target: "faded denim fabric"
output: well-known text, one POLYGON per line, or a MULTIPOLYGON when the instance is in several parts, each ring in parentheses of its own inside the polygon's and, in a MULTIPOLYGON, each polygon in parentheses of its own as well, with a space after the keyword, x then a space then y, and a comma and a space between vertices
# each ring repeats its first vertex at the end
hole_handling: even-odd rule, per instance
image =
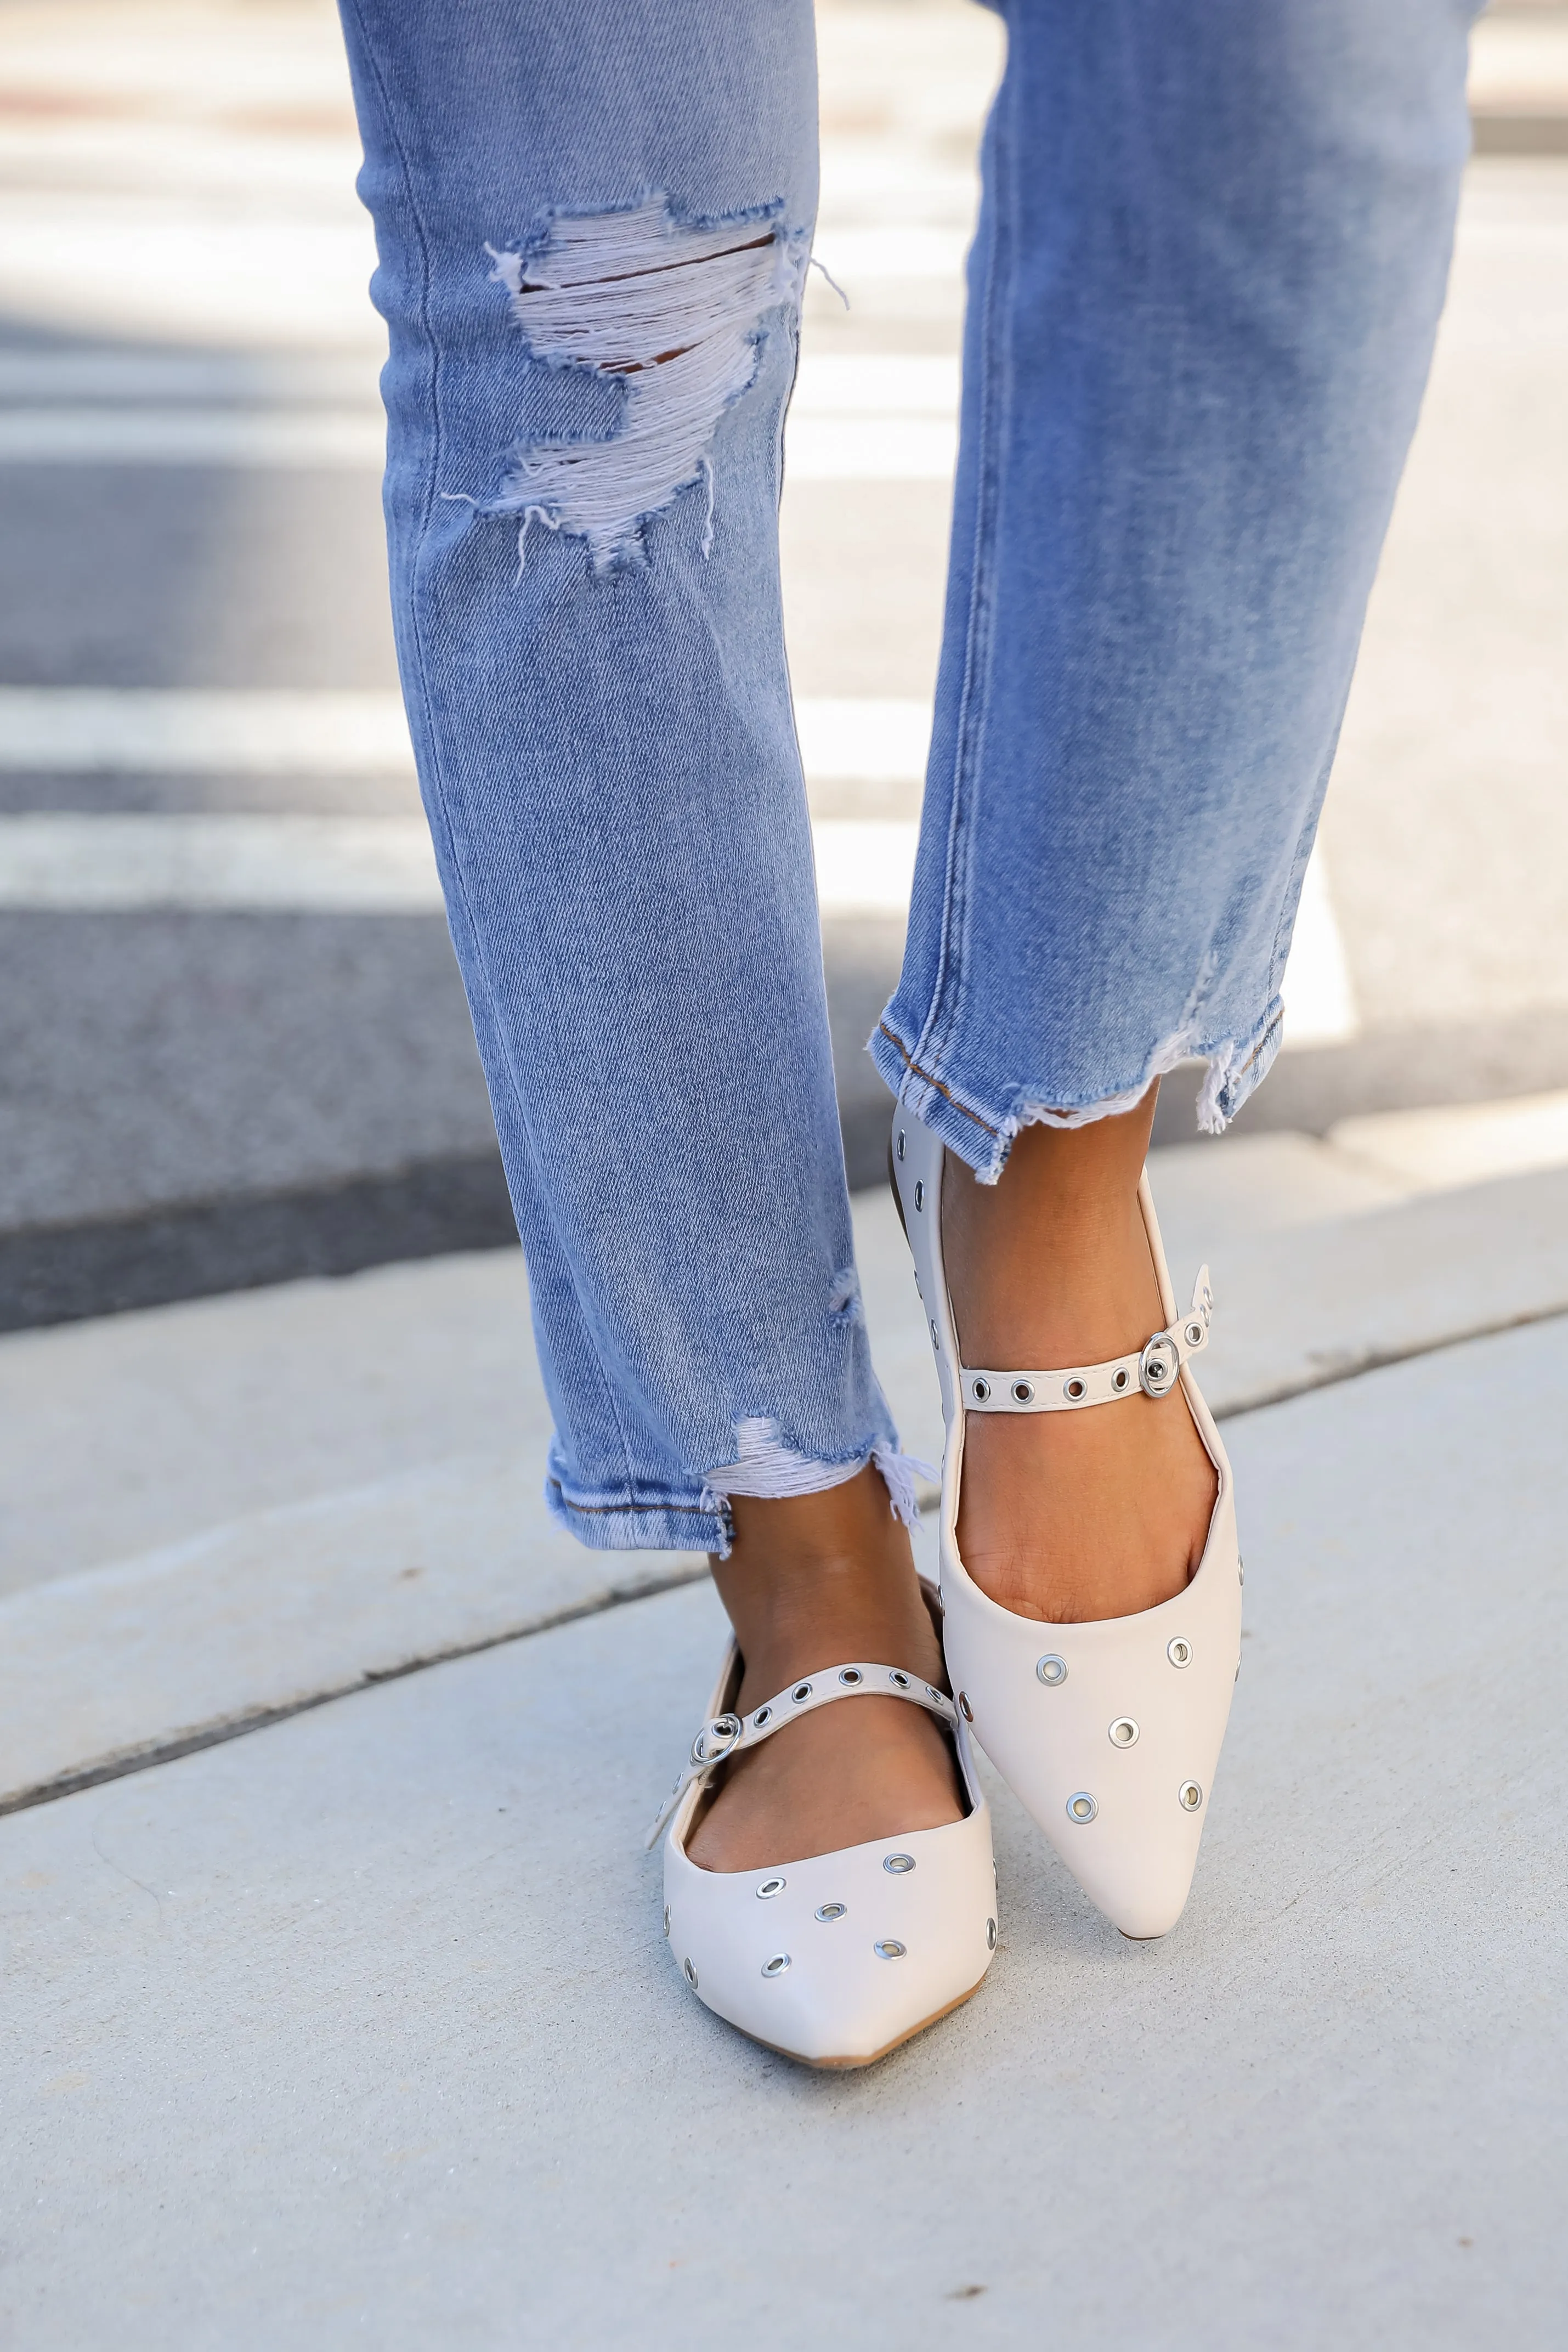
MULTIPOLYGON (((810 0, 342 0, 380 258, 372 293, 390 327, 386 508, 400 664, 425 802, 529 1270, 536 1332, 554 1416, 551 1507, 591 1545, 726 1549, 729 1496, 821 1489, 875 1457, 905 1511, 913 1484, 872 1370, 859 1304, 828 1039, 809 824, 782 644, 777 541, 781 435, 816 199, 815 64, 810 0)), ((1430 355, 1466 144, 1463 0, 1010 0, 1010 62, 986 140, 983 220, 973 257, 951 583, 927 799, 904 977, 873 1046, 883 1076, 981 1176, 995 1178, 1019 1123, 1104 1112, 1183 1055, 1210 1059, 1209 1116, 1229 1117, 1266 1068, 1280 1037, 1279 980, 1373 571, 1430 355)))

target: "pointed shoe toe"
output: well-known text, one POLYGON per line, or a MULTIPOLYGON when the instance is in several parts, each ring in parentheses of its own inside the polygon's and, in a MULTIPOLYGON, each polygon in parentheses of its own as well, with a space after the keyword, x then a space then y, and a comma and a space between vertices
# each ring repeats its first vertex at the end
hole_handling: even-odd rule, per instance
POLYGON ((1178 1319, 1146 1178, 1139 1193, 1167 1326, 1135 1353, 1107 1363, 1046 1371, 977 1370, 962 1364, 941 1251, 942 1143, 902 1108, 894 1121, 894 1182, 936 1352, 946 1430, 942 1496, 941 1580, 946 1662, 962 1717, 1092 1901, 1131 1940, 1156 1939, 1173 1928, 1187 1902, 1239 1662, 1242 1571, 1237 1543, 1233 1479, 1223 1444, 1187 1363, 1207 1343, 1211 1306, 1205 1267, 1186 1316, 1178 1319), (967 1412, 1110 1409, 1124 1396, 1167 1394, 1179 1383, 1216 1474, 1218 1494, 1200 1563, 1182 1593, 1133 1617, 1067 1624, 1020 1617, 992 1601, 968 1576, 958 1551, 956 1526, 967 1412))
POLYGON ((732 1711, 741 1664, 732 1646, 706 1724, 652 1835, 669 1823, 664 1850, 664 1932, 681 1976, 705 2005, 753 2040, 820 2069, 868 2065, 967 2000, 986 1974, 998 1942, 996 1885, 989 1811, 977 1784, 965 1727, 946 1696, 901 1669, 859 1663, 818 1673, 742 1717, 732 1711), (686 1849, 709 1775, 727 1756, 786 1727, 796 1711, 861 1693, 906 1697, 943 1717, 952 1735, 968 1811, 963 1820, 746 1873, 711 1873, 694 1863, 686 1849))
POLYGON ((981 1745, 1092 1900, 1125 1936, 1140 1940, 1162 1937, 1175 1926, 1187 1900, 1239 1665, 1240 1585, 1234 1549, 1211 1537, 1203 1563, 1185 1591, 1166 1604, 1127 1618, 1067 1625, 1033 1621, 999 1608, 966 1577, 949 1581, 945 1632, 949 1671, 981 1745))
POLYGON ((806 2063, 825 2068, 866 2065, 967 2000, 987 1971, 995 1941, 995 1895, 988 1820, 978 1811, 959 1822, 752 1873, 718 1874, 697 1868, 673 1839, 666 1848, 664 1882, 671 1951, 689 1985, 712 2010, 751 2037, 806 2063))

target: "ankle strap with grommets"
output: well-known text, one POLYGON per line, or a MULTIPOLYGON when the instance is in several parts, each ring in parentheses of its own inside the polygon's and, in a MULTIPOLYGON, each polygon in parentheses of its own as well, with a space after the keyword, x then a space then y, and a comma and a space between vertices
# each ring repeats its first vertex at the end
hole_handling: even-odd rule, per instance
POLYGON ((959 1376, 964 1407, 974 1412, 1028 1413, 1080 1410, 1141 1393, 1158 1399, 1176 1386, 1185 1363, 1207 1346, 1213 1304, 1207 1265, 1199 1271, 1187 1317, 1151 1336, 1140 1351, 1091 1366, 1049 1370, 999 1370, 963 1368, 959 1376))
POLYGON ((705 1724, 693 1740, 688 1759, 645 1839, 650 1849, 693 1783, 705 1783, 718 1765, 733 1756, 756 1746, 800 1717, 833 1701, 866 1695, 907 1699, 953 1725, 957 1719, 953 1701, 938 1689, 907 1670, 859 1662, 829 1668, 803 1678, 744 1717, 729 1712, 705 1724))

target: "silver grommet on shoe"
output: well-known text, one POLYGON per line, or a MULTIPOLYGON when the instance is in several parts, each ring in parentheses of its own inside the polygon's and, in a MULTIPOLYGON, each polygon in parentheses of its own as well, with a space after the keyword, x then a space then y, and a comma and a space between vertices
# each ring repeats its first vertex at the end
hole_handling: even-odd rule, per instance
POLYGON ((960 1712, 967 1723, 972 1724, 974 1719, 972 1708, 965 1693, 961 1690, 957 1695, 957 1705, 960 1712))
POLYGON ((1063 1392, 1068 1400, 1075 1402, 1081 1401, 1086 1393, 1086 1384, 1081 1378, 1065 1381, 1063 1392))
POLYGON ((988 1918, 987 1922, 986 1935, 988 1950, 995 1951, 998 1934, 996 1919, 988 1918))
POLYGON ((790 1694, 793 1703, 802 1703, 811 1695, 812 1685, 807 1680, 798 1685, 790 1694))
POLYGON ((694 1990, 698 1987, 698 1978, 697 1973, 689 1957, 683 1961, 684 1973, 694 1990))
POLYGON ((1124 1366, 1118 1369, 1113 1374, 1112 1380, 1113 1389, 1119 1393, 1124 1391, 1128 1388, 1130 1376, 1124 1366))
POLYGON ((818 1921, 830 1924, 846 1916, 847 1906, 841 1902, 831 1902, 816 1908, 814 1916, 818 1921))
POLYGON ((989 1383, 983 1380, 977 1378, 971 1382, 971 1395, 974 1402, 983 1403, 989 1400, 990 1392, 989 1383))
POLYGON ((900 1129, 897 1136, 896 1146, 896 1157, 902 1162, 905 1156, 905 1133, 904 1129, 900 1129))
POLYGON ((1174 1667, 1184 1668, 1190 1664, 1193 1653, 1190 1643, 1183 1637, 1175 1637, 1166 1644, 1166 1656, 1174 1667))
POLYGON ((914 1203, 916 1211, 921 1211, 924 1205, 925 1191, 923 1180, 917 1180, 914 1192, 914 1203))
POLYGON ((1197 1348, 1202 1344, 1205 1335, 1205 1328, 1201 1322, 1195 1320, 1186 1326, 1185 1336, 1189 1346, 1197 1348))
POLYGON ((873 1944, 873 1950, 878 1957, 886 1959, 894 1959, 906 1956, 907 1948, 903 1942, 894 1939, 880 1939, 873 1944))
POLYGON ((838 1678, 841 1685, 851 1687, 857 1686, 864 1682, 863 1673, 858 1667, 849 1667, 840 1671, 838 1678))
POLYGON ((773 1875, 767 1878, 758 1885, 756 1892, 758 1899, 770 1899, 785 1890, 787 1880, 783 1875, 773 1875))
POLYGON ((1065 1660, 1059 1654, 1047 1654, 1038 1660, 1035 1671, 1040 1683, 1049 1687, 1057 1687, 1068 1678, 1068 1667, 1065 1660))
POLYGON ((776 1979, 787 1971, 791 1964, 790 1956, 787 1953, 779 1953, 770 1958, 762 1967, 761 1973, 766 1979, 776 1979))
POLYGON ((1091 1792, 1080 1791, 1069 1798, 1066 1809, 1069 1818, 1079 1825, 1086 1824, 1093 1821, 1098 1811, 1097 1801, 1091 1792))
POLYGON ((1108 1727, 1108 1736, 1113 1745, 1120 1748, 1127 1748, 1135 1744, 1139 1737, 1139 1726, 1134 1719, 1129 1717, 1116 1718, 1108 1727))
POLYGON ((1026 1381, 1019 1381, 1013 1384, 1011 1392, 1015 1401, 1020 1404, 1031 1402, 1034 1394, 1033 1387, 1026 1381))
POLYGON ((670 1907, 667 1904, 664 1909, 663 1922, 664 1933, 665 1939, 669 1937, 671 1930, 671 1914, 670 1907))
POLYGON ((740 1718, 732 1713, 715 1719, 702 1728, 695 1738, 690 1753, 691 1764, 700 1766, 713 1763, 725 1757, 741 1736, 744 1727, 740 1718))
POLYGON ((889 1680, 900 1689, 908 1689, 912 1677, 901 1670, 889 1670, 889 1680))
POLYGON ((915 1859, 907 1853, 900 1853, 884 1857, 883 1866, 885 1872, 894 1874, 906 1874, 916 1867, 915 1859))
POLYGON ((1201 1786, 1193 1780, 1183 1783, 1178 1793, 1180 1805, 1189 1812, 1197 1810, 1201 1806, 1203 1796, 1201 1786))
POLYGON ((758 1711, 753 1719, 756 1727, 760 1728, 771 1719, 771 1709, 770 1706, 766 1706, 758 1711))

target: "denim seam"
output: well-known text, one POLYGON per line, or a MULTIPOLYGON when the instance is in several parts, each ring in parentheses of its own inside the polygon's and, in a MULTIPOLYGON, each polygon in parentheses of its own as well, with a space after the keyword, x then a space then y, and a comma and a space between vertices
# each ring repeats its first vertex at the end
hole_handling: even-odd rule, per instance
MULTIPOLYGON (((441 755, 434 724, 421 600, 421 565, 430 529, 442 451, 439 344, 430 327, 431 247, 416 199, 414 180, 388 88, 370 38, 360 0, 346 0, 353 9, 367 62, 376 79, 388 131, 397 155, 409 215, 419 242, 422 268, 419 310, 420 330, 429 359, 431 438, 423 481, 423 506, 410 553, 409 572, 413 644, 418 663, 427 755, 440 784, 439 820, 449 867, 457 886, 461 915, 476 971, 482 976, 497 1039, 505 1040, 493 980, 470 904, 468 884, 450 824, 441 755)), ((629 1490, 632 1485, 625 1433, 612 1387, 591 1339, 589 1344, 620 1448, 629 1490)), ((520 1130, 527 1136, 529 1126, 509 1050, 502 1045, 508 1086, 520 1130)), ((580 1318, 586 1336, 591 1327, 580 1304, 580 1318)))
MULTIPOLYGON (((1003 283, 1011 267, 1015 208, 990 202, 987 206, 988 240, 981 356, 977 502, 967 645, 954 755, 953 800, 945 877, 942 934, 933 998, 909 1064, 919 1072, 922 1060, 942 1061, 962 1010, 962 963, 967 935, 970 833, 967 803, 984 743, 995 603, 993 564, 996 517, 1000 488, 1000 463, 995 445, 999 423, 1006 415, 1005 383, 1011 358, 1001 306, 1003 283)), ((1008 112, 999 102, 991 128, 997 180, 1013 168, 1009 75, 1003 74, 1008 112)))
POLYGON ((918 1063, 903 1041, 883 1018, 878 1024, 879 1030, 902 1057, 910 1072, 944 1097, 953 1108, 994 1138, 1001 1131, 956 1097, 946 1084, 918 1063))
POLYGON ((636 1513, 657 1511, 698 1517, 711 1525, 717 1515, 699 1505, 663 1498, 639 1497, 633 1493, 626 1500, 598 1505, 580 1504, 567 1495, 559 1480, 552 1475, 546 1481, 564 1508, 581 1516, 627 1517, 636 1513))

